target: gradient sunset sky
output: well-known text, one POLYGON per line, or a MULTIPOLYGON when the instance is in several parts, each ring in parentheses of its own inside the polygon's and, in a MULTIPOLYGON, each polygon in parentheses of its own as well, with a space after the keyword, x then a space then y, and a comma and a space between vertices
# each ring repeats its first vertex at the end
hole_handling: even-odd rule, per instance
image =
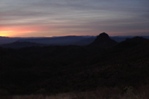
POLYGON ((0 0, 0 36, 21 37, 42 37, 55 36, 78 35, 97 35, 102 32, 107 32, 109 35, 114 36, 123 36, 130 35, 134 36, 139 35, 149 35, 149 0, 0 0))

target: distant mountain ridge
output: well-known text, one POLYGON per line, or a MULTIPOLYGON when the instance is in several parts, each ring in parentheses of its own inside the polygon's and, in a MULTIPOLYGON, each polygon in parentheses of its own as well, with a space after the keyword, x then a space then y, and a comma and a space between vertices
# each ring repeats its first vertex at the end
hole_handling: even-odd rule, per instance
POLYGON ((5 44, 13 43, 18 41, 21 42, 27 42, 38 43, 42 44, 55 45, 87 45, 91 43, 95 38, 95 36, 64 36, 60 37, 39 37, 35 38, 37 37, 33 38, 14 38, 0 37, 0 45, 5 44))
MULTIPOLYGON (((30 45, 30 47, 34 46, 49 46, 53 45, 60 46, 72 45, 83 46, 90 45, 95 46, 108 47, 112 46, 116 44, 116 42, 120 42, 125 41, 128 37, 128 39, 133 38, 128 36, 126 37, 122 37, 124 36, 120 37, 119 36, 109 37, 110 36, 106 33, 102 33, 100 34, 96 37, 97 36, 69 36, 53 37, 41 37, 25 38, 18 38, 20 37, 14 38, 4 37, 0 37, 0 47, 15 48, 29 47, 28 45, 30 45), (24 45, 21 45, 22 44, 24 45)), ((149 38, 149 37, 146 36, 145 38, 149 38)))
POLYGON ((22 41, 22 39, 18 41, 24 42, 24 41, 37 43, 51 45, 88 45, 86 44, 91 43, 94 38, 95 37, 87 36, 65 36, 61 37, 57 37, 43 38, 33 38, 23 39, 22 41), (92 39, 85 42, 84 43, 84 44, 77 43, 79 42, 87 39, 89 38, 92 39))
POLYGON ((5 44, 1 45, 1 47, 6 48, 13 48, 17 49, 20 48, 33 47, 38 47, 45 46, 47 45, 37 43, 27 42, 21 42, 17 41, 9 44, 5 44))

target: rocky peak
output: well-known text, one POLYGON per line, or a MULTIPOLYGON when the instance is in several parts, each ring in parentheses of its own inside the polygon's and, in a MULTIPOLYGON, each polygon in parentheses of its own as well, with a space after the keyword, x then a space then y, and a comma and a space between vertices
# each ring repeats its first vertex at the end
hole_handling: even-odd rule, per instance
POLYGON ((100 33, 96 38, 90 45, 93 46, 97 46, 105 48, 113 46, 113 45, 117 44, 117 42, 111 39, 107 33, 103 32, 104 33, 100 33))

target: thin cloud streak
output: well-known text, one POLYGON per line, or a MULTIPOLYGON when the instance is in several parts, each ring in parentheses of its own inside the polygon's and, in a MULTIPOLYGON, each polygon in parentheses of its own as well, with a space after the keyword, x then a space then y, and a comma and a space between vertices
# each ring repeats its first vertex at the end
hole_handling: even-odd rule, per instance
POLYGON ((148 20, 149 12, 149 6, 148 8, 149 1, 147 0, 127 0, 123 1, 117 0, 77 0, 73 1, 67 0, 1 0, 0 3, 0 31, 3 31, 9 29, 15 30, 18 34, 13 36, 39 36, 72 35, 97 35, 101 32, 105 31, 111 33, 110 35, 137 35, 141 33, 145 33, 141 35, 149 35, 149 30, 147 26, 149 26, 149 18, 148 20), (29 33, 24 31, 33 31, 29 33), (22 31, 16 31, 21 29, 22 27, 22 31))

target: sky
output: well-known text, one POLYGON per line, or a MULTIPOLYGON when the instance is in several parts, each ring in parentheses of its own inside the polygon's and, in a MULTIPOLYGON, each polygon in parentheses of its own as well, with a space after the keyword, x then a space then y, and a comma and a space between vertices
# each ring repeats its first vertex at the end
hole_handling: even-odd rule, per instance
POLYGON ((102 32, 105 32, 112 36, 132 36, 149 35, 149 0, 0 0, 0 36, 19 37, 47 37, 56 36, 79 35, 93 35, 93 36, 97 35, 102 32))

